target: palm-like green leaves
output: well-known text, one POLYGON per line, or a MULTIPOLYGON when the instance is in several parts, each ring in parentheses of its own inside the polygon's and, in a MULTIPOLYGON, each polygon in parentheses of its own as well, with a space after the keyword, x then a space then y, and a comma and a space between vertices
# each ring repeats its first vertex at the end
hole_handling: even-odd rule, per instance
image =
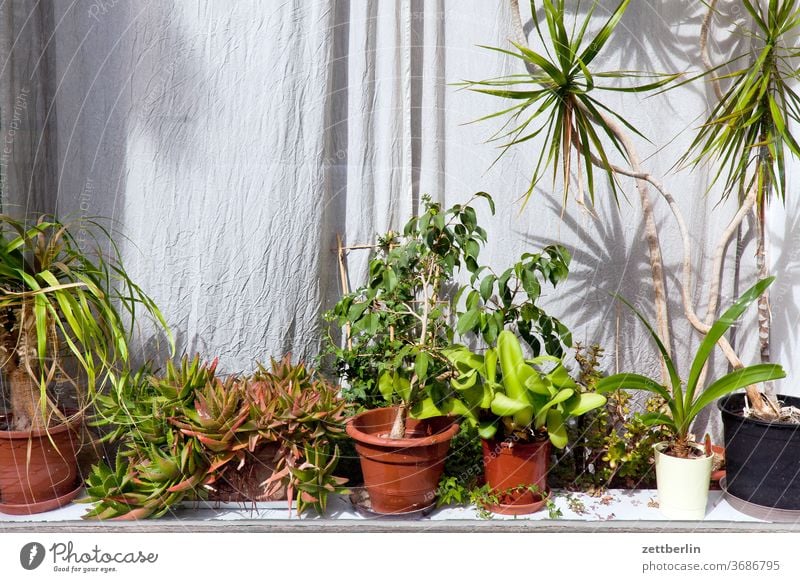
MULTIPOLYGON (((800 53, 789 36, 795 34, 800 21, 800 0, 770 0, 762 2, 742 0, 742 4, 748 12, 753 22, 752 41, 755 46, 750 64, 720 78, 730 82, 730 87, 700 129, 690 149, 680 162, 696 165, 704 161, 712 161, 719 164, 713 178, 714 182, 725 176, 723 196, 727 197, 732 192, 747 192, 753 187, 757 188, 759 203, 767 202, 773 191, 783 200, 786 193, 786 151, 800 158, 800 146, 790 132, 789 125, 800 121, 800 97, 791 86, 798 80, 797 57, 800 53)), ((737 67, 747 55, 742 55, 734 59, 737 67)))
POLYGON ((687 382, 684 386, 662 342, 646 319, 629 303, 621 297, 618 298, 629 306, 651 334, 669 370, 671 387, 667 388, 648 378, 637 374, 621 373, 604 378, 598 382, 597 392, 604 393, 623 388, 649 391, 663 398, 669 410, 669 414, 649 413, 643 417, 646 422, 653 424, 663 424, 672 430, 677 440, 686 439, 692 422, 703 408, 718 398, 736 390, 750 385, 783 378, 785 373, 781 366, 776 364, 759 364, 736 370, 714 381, 703 391, 698 391, 701 373, 712 353, 717 342, 731 326, 760 295, 765 292, 775 278, 771 277, 759 281, 742 295, 714 324, 699 346, 691 366, 687 382))
MULTIPOLYGON (((137 309, 142 307, 170 334, 163 316, 152 300, 130 278, 120 262, 119 252, 102 226, 89 220, 85 228, 97 230, 111 242, 112 256, 104 256, 99 245, 89 244, 86 250, 82 249, 83 242, 74 238, 67 226, 47 217, 41 217, 34 225, 2 215, 0 219, 0 307, 5 323, 0 330, 5 357, 2 366, 7 370, 24 369, 40 383, 42 411, 46 410, 45 392, 49 383, 58 377, 72 378, 63 369, 64 356, 73 358, 85 375, 84 384, 90 395, 105 381, 107 375, 117 364, 128 360, 128 340, 136 319, 137 309)), ((27 411, 14 409, 15 417, 27 411)))
POLYGON ((604 140, 608 141, 627 160, 627 151, 603 117, 614 118, 636 134, 641 135, 626 119, 599 101, 595 96, 602 91, 644 92, 662 87, 676 77, 625 71, 592 73, 589 68, 614 32, 631 0, 622 0, 599 31, 592 38, 586 34, 597 4, 593 2, 583 20, 568 30, 566 23, 565 0, 542 0, 543 22, 538 18, 535 2, 530 2, 537 36, 544 48, 542 53, 514 43, 515 51, 492 47, 484 47, 523 60, 529 73, 478 81, 468 81, 463 84, 471 90, 492 96, 517 101, 515 105, 476 120, 481 121, 498 117, 509 117, 490 141, 501 141, 500 159, 512 146, 543 136, 546 152, 538 157, 525 199, 529 198, 548 167, 552 166, 554 183, 561 167, 565 199, 571 183, 573 146, 579 151, 578 160, 586 174, 586 182, 591 200, 594 201, 595 185, 592 159, 598 160, 609 179, 613 194, 617 195, 612 166, 604 140), (631 86, 619 86, 607 83, 615 80, 647 78, 648 82, 631 86))

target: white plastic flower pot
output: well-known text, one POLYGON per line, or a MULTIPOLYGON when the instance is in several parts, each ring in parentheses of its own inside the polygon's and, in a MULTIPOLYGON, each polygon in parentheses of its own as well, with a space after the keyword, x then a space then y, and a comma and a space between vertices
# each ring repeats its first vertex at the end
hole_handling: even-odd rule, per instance
MULTIPOLYGON (((668 455, 663 452, 668 446, 668 442, 662 442, 654 445, 657 483, 660 510, 669 519, 684 520, 702 520, 705 516, 712 467, 713 455, 706 455, 697 458, 685 459, 675 457, 668 455)), ((693 445, 697 450, 704 452, 702 447, 698 445, 693 445)))

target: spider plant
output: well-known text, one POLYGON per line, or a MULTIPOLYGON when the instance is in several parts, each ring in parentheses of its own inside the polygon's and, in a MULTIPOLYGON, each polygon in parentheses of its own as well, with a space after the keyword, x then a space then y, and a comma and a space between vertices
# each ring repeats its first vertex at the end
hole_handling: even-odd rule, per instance
POLYGON ((119 251, 106 230, 94 221, 87 220, 81 227, 84 232, 94 228, 100 237, 110 241, 111 254, 107 257, 103 255, 99 239, 92 235, 90 247, 85 251, 66 225, 43 215, 34 224, 0 214, 0 367, 9 380, 11 414, 10 429, 20 431, 45 429, 67 419, 48 390, 58 383, 69 382, 76 390, 80 406, 105 383, 117 364, 127 362, 129 357, 128 343, 130 331, 136 323, 137 307, 141 307, 156 320, 172 340, 163 316, 150 297, 131 280, 121 263, 119 251))
POLYGON ((703 389, 700 385, 700 378, 717 342, 754 301, 765 292, 775 278, 770 278, 759 281, 742 295, 713 325, 699 346, 690 368, 689 375, 685 383, 680 377, 674 363, 661 340, 644 316, 622 297, 617 297, 631 308, 650 334, 658 348, 669 372, 670 386, 665 386, 645 376, 632 373, 620 373, 601 379, 596 387, 597 393, 607 393, 623 388, 649 391, 664 399, 668 413, 650 412, 642 415, 642 420, 649 425, 663 425, 671 431, 673 436, 669 451, 672 455, 683 458, 688 457, 692 446, 690 431, 691 424, 700 412, 713 401, 734 391, 756 383, 776 380, 786 376, 781 366, 776 364, 756 364, 735 370, 717 379, 703 389))
MULTIPOLYGON (((543 18, 538 17, 535 2, 530 3, 536 33, 543 48, 540 52, 513 42, 514 51, 488 46, 481 47, 521 59, 529 72, 478 81, 465 81, 462 85, 475 92, 515 101, 514 105, 473 121, 478 122, 498 117, 508 117, 500 129, 490 138, 489 142, 500 142, 499 160, 511 147, 544 135, 544 152, 536 161, 529 187, 524 196, 526 203, 549 166, 553 166, 553 184, 561 167, 565 201, 571 184, 572 148, 577 148, 578 173, 585 172, 590 199, 594 204, 595 186, 592 161, 600 161, 599 166, 607 175, 613 195, 617 199, 617 188, 606 140, 627 160, 627 149, 610 127, 606 116, 613 118, 641 137, 641 133, 622 116, 602 103, 597 96, 604 91, 643 92, 661 88, 678 76, 621 70, 591 73, 589 67, 608 42, 631 0, 621 0, 596 35, 587 34, 598 2, 592 2, 585 16, 568 31, 564 0, 542 0, 543 18), (623 86, 613 84, 620 79, 647 79, 645 83, 623 86)), ((583 197, 582 183, 579 183, 579 202, 583 197)))

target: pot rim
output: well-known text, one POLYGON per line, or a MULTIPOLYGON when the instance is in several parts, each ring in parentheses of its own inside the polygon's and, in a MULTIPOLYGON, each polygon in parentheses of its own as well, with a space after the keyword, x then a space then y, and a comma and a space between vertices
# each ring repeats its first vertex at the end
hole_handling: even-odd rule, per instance
MULTIPOLYGON (((76 430, 83 420, 83 413, 78 413, 67 418, 67 422, 62 422, 50 427, 34 430, 20 431, 0 430, 0 439, 9 440, 26 440, 34 438, 40 438, 63 433, 72 430, 76 430)), ((9 415, 2 415, 5 417, 11 416, 9 415)))
POLYGON ((346 427, 346 433, 354 440, 358 442, 392 449, 403 448, 422 447, 449 441, 455 436, 459 429, 459 425, 456 421, 456 417, 448 417, 444 416, 438 418, 453 418, 452 423, 444 430, 435 434, 422 437, 413 438, 391 439, 363 432, 355 427, 355 421, 360 418, 382 411, 389 410, 396 410, 398 407, 384 407, 382 408, 372 409, 366 410, 347 420, 346 427))
MULTIPOLYGON (((717 407, 723 415, 727 414, 750 424, 777 430, 786 430, 793 431, 800 430, 800 425, 796 424, 777 421, 767 421, 752 417, 747 417, 726 407, 726 406, 731 399, 738 396, 745 396, 744 392, 738 392, 729 394, 717 399, 716 403, 717 407)), ((796 402, 800 399, 796 396, 777 394, 775 396, 778 400, 792 399, 796 402)))
POLYGON ((506 439, 502 440, 494 439, 487 439, 481 438, 481 441, 491 446, 500 446, 502 450, 510 450, 514 448, 538 448, 550 444, 549 438, 545 437, 538 440, 530 442, 519 441, 513 441, 513 439, 506 439))
POLYGON ((713 459, 714 453, 709 454, 705 454, 705 449, 703 445, 695 442, 690 442, 689 446, 704 453, 702 457, 689 458, 685 459, 665 454, 662 449, 666 448, 670 443, 670 441, 662 441, 653 445, 655 452, 664 456, 681 461, 705 461, 709 459, 713 459))

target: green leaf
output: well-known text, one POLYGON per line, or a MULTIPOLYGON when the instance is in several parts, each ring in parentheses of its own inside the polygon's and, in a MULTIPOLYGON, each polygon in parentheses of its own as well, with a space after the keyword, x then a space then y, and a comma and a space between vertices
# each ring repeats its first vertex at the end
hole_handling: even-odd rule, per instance
POLYGON ((590 393, 580 393, 565 404, 565 412, 574 417, 580 416, 590 411, 604 406, 606 402, 606 398, 600 394, 590 393))
POLYGON ((774 276, 761 280, 742 294, 740 298, 730 307, 721 316, 712 326, 699 346, 691 366, 686 389, 686 403, 691 403, 694 398, 699 377, 707 361, 719 340, 725 333, 755 300, 764 293, 774 280, 774 276))
POLYGON ((603 394, 621 389, 638 390, 645 390, 660 396, 669 402, 672 398, 667 388, 644 376, 632 373, 620 373, 600 379, 596 386, 596 390, 599 394, 603 394))
POLYGON ((413 418, 422 420, 424 419, 444 416, 443 412, 437 407, 432 398, 428 397, 417 403, 412 407, 410 413, 413 418))
POLYGON ((394 373, 387 371, 379 377, 378 387, 381 394, 387 402, 391 402, 395 391, 394 384, 394 373))
POLYGON ((481 421, 478 426, 478 433, 481 438, 487 440, 492 440, 495 436, 498 429, 496 420, 491 421, 481 421))
POLYGON ((416 355, 415 362, 415 372, 419 380, 420 384, 424 384, 427 378, 427 374, 429 365, 429 359, 428 355, 424 352, 420 352, 416 355))
POLYGON ((706 406, 715 400, 738 389, 755 384, 786 378, 786 373, 780 365, 774 364, 756 364, 732 372, 713 382, 697 399, 691 406, 686 419, 687 428, 696 415, 706 406))
POLYGON ((490 274, 483 279, 480 286, 480 295, 484 302, 487 302, 490 298, 492 294, 494 289, 494 285, 497 279, 496 275, 490 274))
POLYGON ((547 420, 546 420, 548 435, 551 442, 556 449, 563 449, 568 443, 568 436, 562 413, 555 409, 550 409, 547 413, 547 420))
POLYGON ((480 311, 477 309, 472 309, 460 315, 458 321, 457 330, 460 335, 463 335, 472 330, 480 324, 480 311))
POLYGON ((653 412, 638 414, 637 417, 645 426, 656 426, 661 425, 669 427, 674 430, 676 430, 675 424, 673 420, 670 416, 661 413, 653 412))
POLYGON ((495 394, 491 404, 491 412, 502 417, 510 417, 522 412, 531 412, 532 408, 530 402, 513 399, 505 394, 499 392, 495 394))

